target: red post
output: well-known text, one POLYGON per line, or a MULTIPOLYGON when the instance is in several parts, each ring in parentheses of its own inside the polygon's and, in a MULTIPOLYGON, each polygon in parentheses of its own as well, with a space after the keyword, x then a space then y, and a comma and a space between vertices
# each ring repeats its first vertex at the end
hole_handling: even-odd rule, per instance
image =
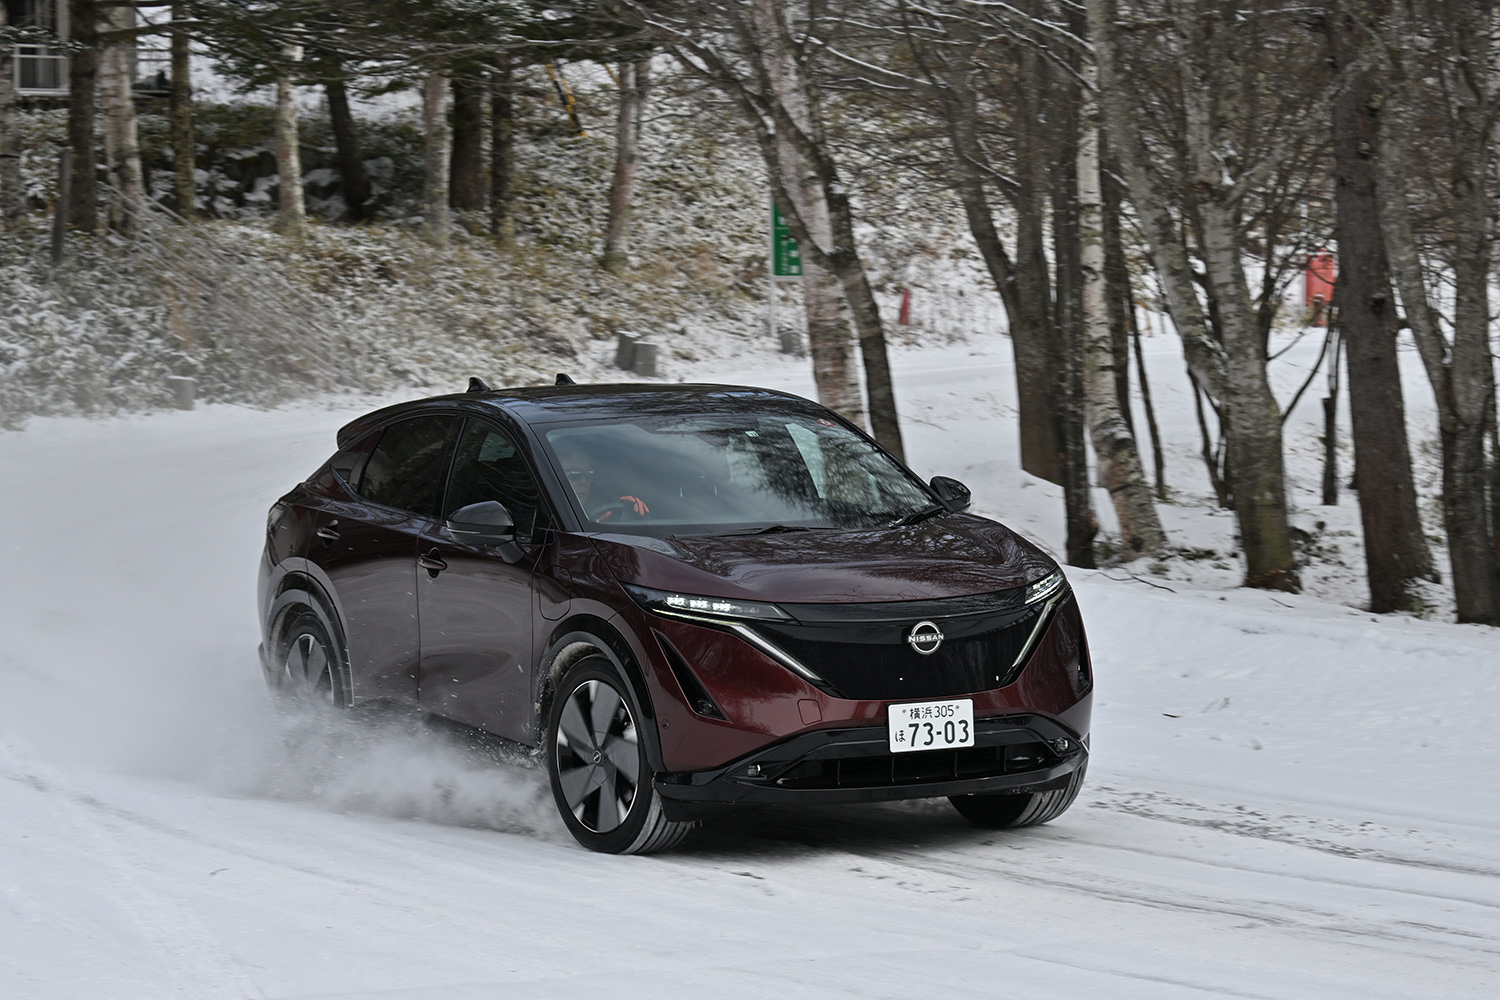
POLYGON ((902 290, 902 298, 897 321, 899 325, 906 326, 910 326, 911 295, 910 288, 902 290))
POLYGON ((1305 271, 1305 304, 1311 312, 1311 325, 1326 326, 1325 310, 1332 300, 1336 276, 1336 261, 1333 254, 1323 251, 1309 256, 1305 271))

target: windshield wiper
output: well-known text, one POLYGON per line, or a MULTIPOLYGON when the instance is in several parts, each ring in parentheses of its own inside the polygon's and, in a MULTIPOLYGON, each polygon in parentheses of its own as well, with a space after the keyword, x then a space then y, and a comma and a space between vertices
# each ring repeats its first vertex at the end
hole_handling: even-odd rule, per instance
POLYGON ((724 534, 731 535, 751 535, 790 532, 798 532, 812 530, 809 526, 804 526, 781 524, 772 524, 764 527, 728 532, 724 534))
POLYGON ((909 513, 890 523, 888 527, 906 526, 923 521, 940 514, 947 513, 950 509, 944 504, 933 504, 909 513))

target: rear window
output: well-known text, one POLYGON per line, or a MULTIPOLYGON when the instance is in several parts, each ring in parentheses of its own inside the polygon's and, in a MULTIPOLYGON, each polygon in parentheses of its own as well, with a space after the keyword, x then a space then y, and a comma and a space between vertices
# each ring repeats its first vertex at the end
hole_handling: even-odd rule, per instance
POLYGON ((457 419, 447 416, 424 416, 401 421, 386 428, 365 464, 357 491, 369 501, 427 516, 433 515, 443 474, 448 436, 457 419))

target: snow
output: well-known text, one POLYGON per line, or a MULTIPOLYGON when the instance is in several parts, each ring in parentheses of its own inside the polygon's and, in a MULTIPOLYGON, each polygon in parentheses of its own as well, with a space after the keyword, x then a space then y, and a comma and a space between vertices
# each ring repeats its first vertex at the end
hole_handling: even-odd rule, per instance
MULTIPOLYGON (((589 855, 566 836, 538 773, 467 737, 402 719, 281 716, 267 700, 256 660, 254 575, 267 505, 328 456, 336 427, 381 400, 308 402, 269 411, 228 405, 92 421, 45 417, 0 438, 0 511, 7 523, 0 614, 0 995, 9 998, 356 998, 410 1000, 575 996, 869 997, 1034 995, 1163 998, 1494 997, 1500 984, 1500 630, 1360 612, 1357 509, 1317 507, 1316 401, 1308 398, 1287 426, 1294 519, 1339 541, 1345 566, 1320 562, 1304 596, 1237 590, 1231 518, 1209 504, 1176 344, 1147 339, 1177 503, 1162 507, 1177 546, 1216 549, 1228 569, 1187 558, 1069 573, 1083 608, 1098 676, 1090 778, 1076 806, 1049 827, 1010 833, 974 831, 941 802, 763 812, 707 823, 677 852, 647 859, 589 855)), ((952 474, 973 486, 979 512, 999 516, 1056 552, 1062 546, 1058 491, 1015 470, 1014 389, 1006 341, 998 337, 894 351, 909 462, 923 475, 952 474)), ((739 355, 670 363, 665 377, 741 381, 811 392, 807 363, 747 342, 739 355)), ((1292 350, 1274 373, 1284 401, 1317 349, 1292 350)), ((1409 398, 1414 429, 1430 418, 1416 383, 1409 398)))

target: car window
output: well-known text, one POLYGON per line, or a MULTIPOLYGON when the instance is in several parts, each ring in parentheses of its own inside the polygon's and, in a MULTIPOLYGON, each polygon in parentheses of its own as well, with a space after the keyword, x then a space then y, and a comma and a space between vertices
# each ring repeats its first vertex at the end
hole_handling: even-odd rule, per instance
POLYGON ((456 423, 456 418, 445 416, 422 416, 398 422, 385 429, 364 467, 358 492, 372 502, 428 516, 434 511, 441 482, 448 435, 456 423))
POLYGON ((932 503, 924 488, 863 438, 834 421, 801 415, 691 415, 616 417, 552 427, 543 434, 550 456, 570 484, 569 494, 587 521, 625 532, 750 530, 771 525, 806 527, 858 526, 883 523, 932 503))
POLYGON ((525 460, 510 437, 491 424, 471 418, 466 423, 455 457, 444 513, 445 518, 466 505, 486 501, 499 501, 512 514, 520 540, 529 540, 533 534, 539 497, 537 483, 525 460))

